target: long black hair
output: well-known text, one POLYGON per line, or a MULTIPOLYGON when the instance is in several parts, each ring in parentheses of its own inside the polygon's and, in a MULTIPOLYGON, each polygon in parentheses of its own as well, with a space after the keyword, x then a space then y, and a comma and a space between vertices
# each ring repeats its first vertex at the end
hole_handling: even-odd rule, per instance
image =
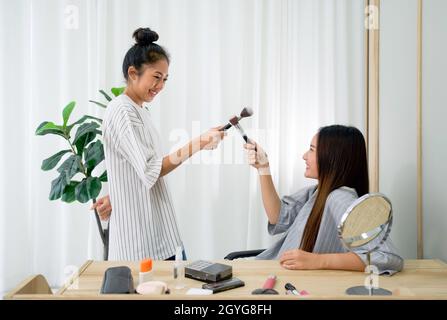
POLYGON ((127 52, 124 58, 122 69, 124 78, 128 81, 128 70, 130 66, 134 66, 137 71, 141 74, 143 65, 156 63, 158 60, 165 59, 170 64, 170 58, 168 52, 161 46, 155 43, 159 38, 157 33, 149 28, 139 28, 133 32, 133 37, 136 42, 127 52))
POLYGON ((352 188, 356 190, 358 198, 369 192, 369 184, 366 145, 363 135, 357 128, 353 127, 338 125, 333 125, 320 128, 318 135, 317 150, 318 182, 318 191, 316 199, 306 225, 304 231, 300 246, 302 250, 312 252, 317 238, 322 218, 327 197, 334 190, 344 186, 352 188))

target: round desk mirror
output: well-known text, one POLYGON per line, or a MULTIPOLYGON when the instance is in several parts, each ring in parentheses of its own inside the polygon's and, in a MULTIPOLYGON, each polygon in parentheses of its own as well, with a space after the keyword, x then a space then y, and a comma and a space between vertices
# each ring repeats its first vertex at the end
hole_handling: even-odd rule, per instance
MULTIPOLYGON (((344 246, 351 251, 356 248, 361 248, 374 240, 374 244, 365 248, 366 252, 368 265, 365 269, 371 273, 373 269, 371 266, 371 253, 379 248, 380 246, 387 238, 391 229, 392 221, 392 209, 391 202, 383 195, 379 193, 371 193, 358 198, 347 210, 344 214, 338 227, 338 234, 344 246)), ((371 275, 369 285, 352 287, 346 290, 347 295, 391 295, 390 291, 378 287, 374 287, 371 275)))

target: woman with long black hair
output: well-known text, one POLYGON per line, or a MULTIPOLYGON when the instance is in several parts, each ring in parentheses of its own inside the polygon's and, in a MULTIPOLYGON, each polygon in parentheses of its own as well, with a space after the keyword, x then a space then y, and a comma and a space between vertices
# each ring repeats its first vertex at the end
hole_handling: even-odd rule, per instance
MULTIPOLYGON (((285 233, 276 243, 255 258, 260 259, 279 259, 282 266, 288 269, 330 269, 364 271, 366 264, 366 250, 358 249, 348 253, 337 236, 337 226, 347 208, 358 198, 369 192, 368 168, 365 142, 362 134, 357 128, 338 125, 333 125, 321 128, 311 141, 310 148, 303 156, 306 163, 305 177, 319 180, 318 184, 301 190, 294 194, 280 199, 274 185, 270 173, 267 155, 261 147, 254 142, 244 145, 248 152, 249 163, 259 172, 263 203, 268 219, 268 232, 272 235, 285 233)), ((396 252, 389 237, 371 256, 374 265, 378 268, 380 273, 392 274, 401 270, 403 266, 403 260, 396 252)))

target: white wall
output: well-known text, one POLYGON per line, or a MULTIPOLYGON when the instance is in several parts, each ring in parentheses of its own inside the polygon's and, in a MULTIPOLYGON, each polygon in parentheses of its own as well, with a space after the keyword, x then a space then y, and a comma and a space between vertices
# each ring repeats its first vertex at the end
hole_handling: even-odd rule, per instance
MULTIPOLYGON (((417 97, 417 0, 383 0, 381 4, 380 57, 380 191, 389 196, 393 204, 395 221, 392 233, 392 238, 404 258, 417 258, 417 121, 416 117, 417 97)), ((447 91, 445 87, 447 72, 447 63, 445 59, 447 55, 447 20, 444 15, 447 10, 447 0, 423 0, 423 7, 422 79, 423 159, 423 228, 424 258, 439 258, 447 261, 446 239, 442 236, 447 229, 447 205, 443 198, 446 194, 444 185, 447 180, 447 136, 444 129, 447 116, 447 91)))
POLYGON ((416 194, 417 189, 416 160, 416 129, 417 71, 416 66, 417 58, 416 54, 417 38, 416 20, 417 16, 417 0, 386 0, 381 2, 380 31, 380 134, 379 164, 380 168, 379 190, 390 198, 393 205, 394 221, 391 236, 401 255, 405 258, 416 258, 417 252, 416 194))
POLYGON ((447 241, 445 235, 447 228, 447 204, 445 200, 447 194, 445 185, 447 181, 447 137, 446 130, 447 108, 447 90, 446 86, 447 68, 447 40, 447 0, 424 0, 423 11, 423 88, 422 93, 423 119, 423 202, 424 222, 423 226, 424 252, 424 258, 440 258, 447 262, 447 241))

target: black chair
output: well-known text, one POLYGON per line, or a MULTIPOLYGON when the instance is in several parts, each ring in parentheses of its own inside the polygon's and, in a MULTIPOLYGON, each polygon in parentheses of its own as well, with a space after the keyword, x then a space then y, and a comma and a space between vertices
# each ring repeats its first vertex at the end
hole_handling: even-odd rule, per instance
POLYGON ((255 250, 237 251, 229 253, 230 254, 226 255, 224 259, 227 260, 234 260, 234 259, 250 257, 256 256, 266 250, 267 249, 257 249, 255 250))

